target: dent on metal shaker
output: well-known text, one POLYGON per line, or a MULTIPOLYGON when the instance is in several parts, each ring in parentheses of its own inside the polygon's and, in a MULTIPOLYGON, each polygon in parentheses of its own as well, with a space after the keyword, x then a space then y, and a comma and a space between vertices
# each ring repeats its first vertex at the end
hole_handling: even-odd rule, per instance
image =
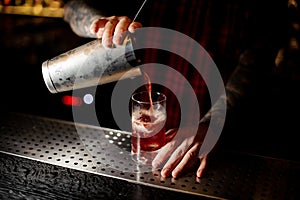
POLYGON ((44 82, 51 93, 55 93, 104 84, 126 78, 133 78, 141 75, 140 69, 136 63, 138 62, 135 55, 131 38, 127 35, 122 45, 116 45, 113 47, 104 47, 102 44, 100 39, 96 39, 90 42, 64 53, 42 63, 42 71, 44 82))

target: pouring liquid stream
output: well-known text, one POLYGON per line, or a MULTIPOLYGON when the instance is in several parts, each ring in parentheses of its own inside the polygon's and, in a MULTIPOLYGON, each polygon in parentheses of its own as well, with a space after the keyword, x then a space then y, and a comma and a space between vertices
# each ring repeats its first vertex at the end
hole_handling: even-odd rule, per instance
POLYGON ((151 92, 152 94, 152 86, 150 78, 148 74, 147 73, 143 73, 144 76, 147 82, 147 90, 149 97, 150 106, 150 110, 153 110, 153 102, 151 92))

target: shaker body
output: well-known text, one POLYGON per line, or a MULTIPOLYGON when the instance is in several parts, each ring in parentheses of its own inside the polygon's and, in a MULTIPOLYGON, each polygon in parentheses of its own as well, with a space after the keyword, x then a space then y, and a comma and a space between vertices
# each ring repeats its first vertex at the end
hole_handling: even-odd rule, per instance
POLYGON ((51 93, 55 93, 104 84, 126 78, 133 78, 142 74, 140 70, 135 64, 136 60, 131 39, 127 37, 122 45, 117 45, 108 48, 103 46, 100 39, 97 39, 71 50, 42 63, 42 72, 44 81, 48 89, 51 93))

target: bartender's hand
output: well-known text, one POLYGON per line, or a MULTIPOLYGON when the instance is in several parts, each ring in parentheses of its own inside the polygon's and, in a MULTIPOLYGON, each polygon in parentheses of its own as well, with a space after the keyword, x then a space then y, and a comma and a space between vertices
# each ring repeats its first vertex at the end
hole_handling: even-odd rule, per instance
POLYGON ((125 16, 112 16, 110 17, 102 17, 98 19, 94 20, 90 27, 90 29, 91 33, 96 35, 97 37, 102 39, 102 44, 105 46, 109 47, 113 45, 114 44, 121 44, 123 41, 125 32, 128 31, 132 33, 138 28, 142 28, 142 24, 138 22, 134 22, 129 18, 125 16))
POLYGON ((169 138, 170 140, 159 152, 153 161, 152 164, 155 169, 163 165, 161 172, 161 177, 167 177, 171 175, 173 178, 177 178, 184 173, 193 169, 197 167, 196 176, 201 177, 204 171, 207 164, 207 154, 200 159, 199 154, 200 148, 204 139, 208 128, 208 124, 200 124, 198 130, 197 134, 193 133, 190 128, 186 127, 182 130, 181 134, 178 134, 176 129, 173 129, 167 132, 167 135, 175 135, 174 138, 169 138))

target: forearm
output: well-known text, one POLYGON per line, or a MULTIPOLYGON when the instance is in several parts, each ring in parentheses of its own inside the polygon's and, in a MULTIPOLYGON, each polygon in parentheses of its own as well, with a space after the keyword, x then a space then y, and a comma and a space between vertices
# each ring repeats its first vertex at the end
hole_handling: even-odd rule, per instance
POLYGON ((231 75, 225 87, 225 92, 212 106, 208 113, 202 118, 200 122, 205 123, 209 123, 213 115, 216 119, 224 117, 224 113, 228 114, 232 112, 237 105, 250 93, 252 92, 255 87, 254 86, 259 84, 259 80, 263 77, 267 75, 268 71, 270 72, 273 65, 272 60, 272 53, 265 53, 260 49, 252 49, 244 52, 241 56, 238 64, 236 68, 231 75))
POLYGON ((250 50, 248 50, 241 55, 239 62, 237 67, 231 75, 225 87, 226 95, 227 110, 230 111, 248 94, 252 91, 253 86, 258 84, 259 77, 266 75, 266 71, 262 69, 267 67, 260 64, 267 63, 260 59, 261 57, 254 52, 250 50))
POLYGON ((78 35, 82 37, 96 38, 96 35, 92 34, 90 31, 90 26, 93 21, 105 15, 102 12, 91 7, 83 0, 72 0, 68 2, 67 2, 64 7, 64 20, 70 24, 70 26, 74 32, 78 35))

